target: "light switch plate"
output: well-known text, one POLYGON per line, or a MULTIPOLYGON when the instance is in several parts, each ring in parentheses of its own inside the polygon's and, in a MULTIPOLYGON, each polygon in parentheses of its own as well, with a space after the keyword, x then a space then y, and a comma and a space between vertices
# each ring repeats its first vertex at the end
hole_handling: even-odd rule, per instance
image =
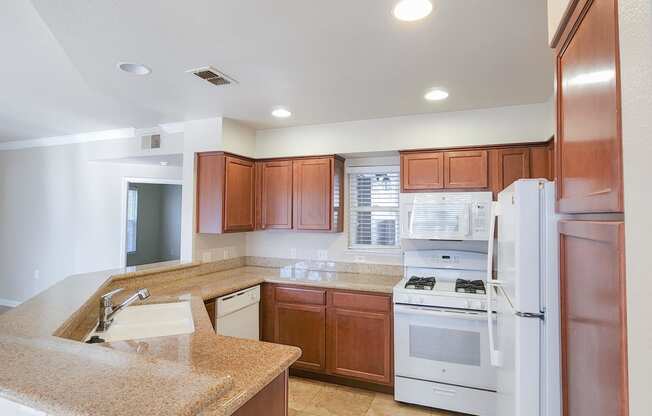
POLYGON ((291 259, 295 259, 297 256, 297 252, 296 248, 291 248, 290 251, 290 257, 291 259))
POLYGON ((326 250, 318 250, 318 259, 321 260, 327 260, 328 258, 328 251, 326 250))

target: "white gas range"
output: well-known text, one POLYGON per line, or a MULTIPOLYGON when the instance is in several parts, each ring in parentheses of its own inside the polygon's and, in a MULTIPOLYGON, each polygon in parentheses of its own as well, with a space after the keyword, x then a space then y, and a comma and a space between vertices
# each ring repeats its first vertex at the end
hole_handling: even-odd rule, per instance
POLYGON ((404 252, 405 273, 403 278, 393 289, 395 337, 395 400, 481 416, 495 416, 496 371, 491 365, 487 346, 488 328, 485 280, 487 276, 487 254, 474 252, 442 250, 417 250, 404 252))

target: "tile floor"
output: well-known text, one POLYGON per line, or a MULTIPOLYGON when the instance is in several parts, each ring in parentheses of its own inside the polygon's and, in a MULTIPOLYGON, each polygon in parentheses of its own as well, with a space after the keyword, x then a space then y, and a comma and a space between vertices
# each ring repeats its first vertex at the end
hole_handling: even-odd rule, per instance
POLYGON ((294 377, 289 379, 289 416, 453 416, 461 414, 435 410, 422 407, 397 403, 391 395, 379 393, 294 377))

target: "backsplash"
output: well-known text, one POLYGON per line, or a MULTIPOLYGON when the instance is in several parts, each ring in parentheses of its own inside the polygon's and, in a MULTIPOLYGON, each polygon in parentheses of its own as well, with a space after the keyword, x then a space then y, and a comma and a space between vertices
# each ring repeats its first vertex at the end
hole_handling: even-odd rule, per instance
POLYGON ((349 273, 372 274, 391 276, 401 276, 403 273, 403 267, 399 265, 392 265, 365 263, 339 262, 333 261, 325 261, 305 259, 290 259, 267 257, 251 256, 246 256, 245 261, 246 266, 271 267, 291 267, 299 269, 325 271, 349 273))

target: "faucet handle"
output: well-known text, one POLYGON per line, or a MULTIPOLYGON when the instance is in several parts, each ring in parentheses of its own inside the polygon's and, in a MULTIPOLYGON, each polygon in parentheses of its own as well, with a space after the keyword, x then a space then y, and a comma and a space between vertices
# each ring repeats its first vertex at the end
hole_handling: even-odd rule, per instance
POLYGON ((101 296, 100 301, 102 306, 106 307, 108 306, 112 306, 112 299, 114 295, 124 290, 124 288, 117 288, 101 296))

